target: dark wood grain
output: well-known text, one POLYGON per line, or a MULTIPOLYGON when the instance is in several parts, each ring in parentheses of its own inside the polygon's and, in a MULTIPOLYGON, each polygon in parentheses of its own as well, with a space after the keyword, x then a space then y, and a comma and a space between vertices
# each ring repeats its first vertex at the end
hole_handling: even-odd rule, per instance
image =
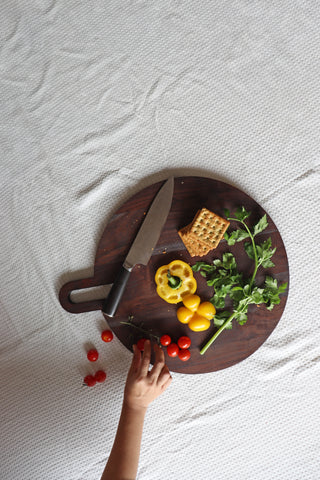
MULTIPOLYGON (((273 331, 280 319, 286 303, 288 290, 281 297, 281 303, 270 312, 263 306, 250 306, 247 323, 240 327, 235 321, 232 330, 224 331, 202 357, 199 352, 200 347, 211 337, 215 330, 213 325, 206 332, 195 333, 176 319, 177 306, 168 304, 156 294, 154 275, 158 267, 178 258, 192 265, 200 258, 190 257, 176 231, 190 223, 199 208, 205 207, 223 217, 223 209, 227 208, 232 212, 239 206, 243 206, 252 213, 248 221, 253 226, 265 212, 251 197, 233 186, 213 179, 201 177, 180 177, 175 179, 174 197, 169 215, 151 259, 146 267, 138 265, 134 268, 127 285, 125 294, 115 316, 106 319, 113 331, 124 345, 131 350, 133 343, 144 336, 139 330, 121 323, 130 321, 135 325, 143 328, 151 334, 159 336, 167 332, 175 341, 182 335, 189 335, 192 341, 191 359, 187 362, 167 357, 167 362, 171 371, 194 374, 216 371, 232 366, 245 359, 259 348, 273 331)), ((70 292, 75 289, 85 288, 112 283, 142 223, 144 217, 156 194, 164 183, 159 182, 140 191, 121 206, 111 219, 104 231, 97 249, 93 278, 70 282, 62 287, 60 294, 60 301, 63 307, 70 312, 75 313, 101 309, 103 300, 80 303, 70 302, 70 292)), ((257 271, 256 284, 262 283, 266 274, 270 274, 280 282, 289 282, 289 273, 288 260, 282 239, 273 221, 268 214, 269 225, 266 230, 256 237, 258 244, 271 236, 273 246, 277 247, 273 260, 276 266, 268 270, 257 271)), ((236 258, 239 270, 249 277, 253 270, 253 261, 249 259, 244 251, 243 242, 229 248, 223 239, 217 249, 200 259, 210 262, 227 251, 232 251, 236 258)), ((208 287, 204 278, 195 273, 198 284, 197 292, 203 301, 208 300, 213 294, 212 288, 208 287)), ((230 224, 230 230, 237 228, 237 224, 230 224)))

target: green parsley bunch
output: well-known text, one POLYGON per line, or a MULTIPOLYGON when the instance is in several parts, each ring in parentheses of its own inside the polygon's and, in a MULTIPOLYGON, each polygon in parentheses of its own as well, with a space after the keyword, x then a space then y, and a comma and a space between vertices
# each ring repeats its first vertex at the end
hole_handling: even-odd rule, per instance
POLYGON ((267 310, 272 310, 275 305, 280 303, 279 295, 287 289, 287 282, 278 286, 278 281, 270 276, 266 276, 263 285, 259 287, 253 284, 259 267, 270 268, 275 266, 271 259, 277 249, 272 247, 271 237, 260 244, 256 244, 255 237, 268 226, 266 214, 262 217, 251 231, 245 221, 251 214, 242 206, 237 209, 232 217, 230 211, 225 209, 225 218, 239 223, 242 227, 230 233, 225 232, 224 236, 229 246, 246 239, 250 240, 244 243, 244 248, 249 258, 254 260, 255 267, 251 278, 245 279, 242 273, 238 271, 235 256, 231 253, 224 253, 221 259, 215 259, 212 264, 200 261, 192 267, 193 271, 198 272, 206 278, 208 286, 214 287, 214 295, 210 300, 217 309, 224 309, 227 296, 231 299, 234 311, 223 310, 214 316, 214 325, 219 328, 200 351, 203 355, 223 330, 232 328, 232 320, 236 320, 241 325, 246 323, 249 304, 266 304, 267 310))

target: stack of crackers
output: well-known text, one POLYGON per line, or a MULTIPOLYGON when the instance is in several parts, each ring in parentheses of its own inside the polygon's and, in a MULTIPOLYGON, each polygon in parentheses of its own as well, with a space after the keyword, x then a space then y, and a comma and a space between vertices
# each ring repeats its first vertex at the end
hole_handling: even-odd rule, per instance
POLYGON ((178 231, 178 233, 191 256, 203 256, 209 253, 213 249, 217 247, 225 232, 230 224, 231 223, 205 208, 203 208, 197 212, 193 220, 190 224, 178 231))

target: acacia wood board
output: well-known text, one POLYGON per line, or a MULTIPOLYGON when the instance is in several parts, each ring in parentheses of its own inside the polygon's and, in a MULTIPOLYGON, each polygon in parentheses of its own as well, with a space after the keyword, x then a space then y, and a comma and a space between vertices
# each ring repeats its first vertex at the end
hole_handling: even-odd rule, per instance
MULTIPOLYGON (((172 206, 160 237, 147 266, 137 265, 133 268, 125 292, 114 318, 106 317, 108 324, 120 341, 130 350, 139 338, 148 337, 138 329, 123 323, 128 322, 147 331, 152 339, 168 333, 175 342, 181 335, 188 335, 192 340, 190 361, 184 362, 177 358, 171 358, 166 355, 166 362, 171 371, 192 374, 212 372, 235 365, 255 352, 267 339, 278 323, 285 308, 289 287, 289 266, 284 244, 276 226, 267 213, 268 227, 255 237, 258 244, 271 237, 273 247, 277 249, 272 259, 276 266, 269 269, 259 268, 256 278, 256 285, 262 284, 266 275, 270 275, 278 280, 278 283, 288 282, 288 287, 285 293, 281 294, 281 302, 269 312, 264 305, 249 307, 247 324, 241 326, 234 320, 232 330, 225 330, 203 356, 199 354, 200 349, 217 329, 212 322, 211 328, 203 332, 192 332, 187 325, 181 324, 176 317, 176 310, 181 304, 176 305, 168 304, 157 295, 154 278, 157 268, 175 259, 180 259, 192 265, 199 259, 210 263, 216 258, 220 258, 224 252, 234 253, 239 270, 248 277, 253 273, 254 263, 246 254, 242 242, 229 247, 223 238, 217 248, 204 257, 191 257, 187 251, 178 234, 178 230, 190 223, 199 209, 204 207, 223 217, 223 209, 228 208, 232 214, 240 205, 253 213, 246 221, 251 228, 266 212, 249 195, 229 184, 211 178, 188 176, 175 178, 172 206)), ((108 223, 97 246, 93 277, 68 282, 61 288, 59 296, 61 305, 69 312, 76 313, 102 309, 103 299, 78 303, 71 302, 70 293, 75 290, 113 283, 118 271, 121 266, 153 200, 164 182, 158 182, 138 192, 125 202, 114 214, 108 223)), ((209 300, 213 295, 213 288, 207 286, 206 280, 198 273, 194 273, 198 284, 197 292, 203 301, 209 300)), ((231 222, 228 232, 240 227, 237 222, 231 222)))

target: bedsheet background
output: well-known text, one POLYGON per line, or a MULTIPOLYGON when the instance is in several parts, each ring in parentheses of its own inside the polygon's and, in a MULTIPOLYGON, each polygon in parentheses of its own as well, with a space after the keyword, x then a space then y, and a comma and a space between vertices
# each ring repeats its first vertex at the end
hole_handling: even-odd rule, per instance
POLYGON ((319 424, 319 277, 320 39, 320 6, 318 0, 236 0, 232 1, 126 0, 30 0, 3 0, 0 5, 1 47, 0 56, 1 112, 0 137, 1 195, 0 267, 1 479, 94 480, 100 478, 114 439, 121 406, 122 392, 131 356, 118 340, 102 345, 98 338, 104 322, 101 312, 72 315, 62 309, 56 295, 66 281, 92 275, 97 242, 112 212, 137 191, 170 175, 198 175, 221 179, 247 192, 272 216, 283 238, 289 259, 291 284, 287 305, 279 324, 263 346, 245 361, 224 371, 201 375, 173 374, 173 385, 149 408, 144 430, 138 480, 181 478, 227 480, 319 480, 320 429, 319 424), (101 352, 100 366, 108 370, 108 382, 94 389, 82 388, 82 377, 91 370, 84 353, 86 342, 93 342, 101 352))

